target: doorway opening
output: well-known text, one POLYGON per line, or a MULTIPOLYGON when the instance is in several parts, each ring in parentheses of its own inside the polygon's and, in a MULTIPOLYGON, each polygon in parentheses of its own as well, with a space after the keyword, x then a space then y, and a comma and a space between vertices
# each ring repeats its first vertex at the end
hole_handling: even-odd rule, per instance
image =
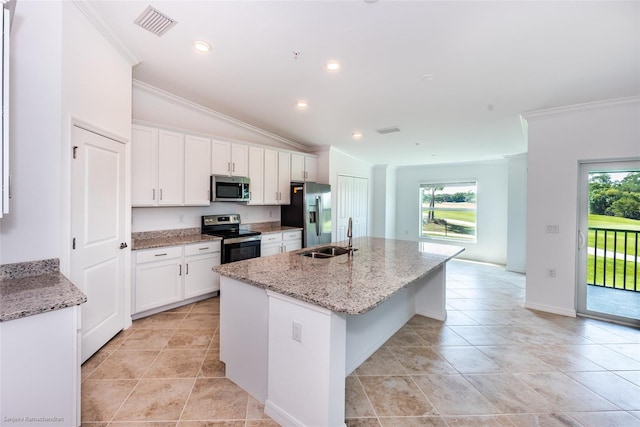
POLYGON ((580 183, 579 257, 578 314, 603 318, 630 324, 640 324, 640 268, 639 264, 640 242, 640 162, 595 163, 581 164, 580 183))

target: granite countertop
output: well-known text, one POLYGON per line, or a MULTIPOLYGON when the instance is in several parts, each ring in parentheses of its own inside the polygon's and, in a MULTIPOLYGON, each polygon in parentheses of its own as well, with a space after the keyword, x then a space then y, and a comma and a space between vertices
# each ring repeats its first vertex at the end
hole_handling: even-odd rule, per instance
POLYGON ((58 270, 58 260, 46 260, 27 263, 23 263, 4 265, 0 267, 0 322, 8 321, 81 304, 87 301, 86 296, 62 274, 58 270))
MULTIPOLYGON (((211 241, 220 241, 222 237, 201 234, 201 228, 187 228, 183 229, 163 230, 132 233, 132 250, 138 250, 164 247, 211 241)), ((242 224, 241 228, 260 232, 264 234, 276 233, 293 230, 301 230, 303 228, 286 226, 281 226, 279 222, 267 222, 265 223, 254 223, 242 224)))
POLYGON ((289 231, 298 230, 302 231, 304 228, 288 226, 274 225, 263 225, 259 224, 252 224, 249 228, 253 231, 258 231, 264 234, 280 233, 282 232, 289 231))
POLYGON ((192 234, 188 235, 168 236, 138 239, 132 239, 132 250, 137 250, 164 247, 212 241, 221 241, 222 237, 200 234, 192 234))
MULTIPOLYGON (((308 249, 280 254, 262 258, 257 258, 216 266, 215 270, 222 275, 242 281, 338 312, 350 314, 362 314, 372 309, 406 286, 426 276, 433 270, 462 252, 464 248, 455 246, 366 237, 353 239, 353 247, 357 249, 353 256, 342 255, 331 258, 318 259, 301 256, 299 253, 308 249)), ((346 246, 346 241, 335 243, 336 246, 346 246)))

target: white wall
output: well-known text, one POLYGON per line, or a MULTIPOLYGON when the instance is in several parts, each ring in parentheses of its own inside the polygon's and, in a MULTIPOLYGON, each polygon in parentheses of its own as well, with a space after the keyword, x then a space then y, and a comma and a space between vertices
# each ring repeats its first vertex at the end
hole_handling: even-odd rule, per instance
POLYGON ((33 2, 19 1, 16 6, 11 35, 10 94, 10 170, 12 177, 12 198, 10 202, 10 213, 0 219, 0 264, 59 257, 60 197, 61 81, 62 35, 61 31, 62 9, 60 2, 33 2))
POLYGON ((567 315, 575 315, 576 305, 576 260, 578 179, 579 161, 640 159, 640 97, 629 99, 612 101, 524 114, 528 124, 527 247, 526 307, 567 315), (559 234, 545 234, 546 224, 558 224, 559 234), (556 268, 556 278, 546 277, 546 268, 556 268))
MULTIPOLYGON (((71 249, 70 240, 71 217, 70 204, 71 136, 72 122, 77 121, 89 125, 97 131, 129 144, 131 132, 131 84, 132 66, 96 28, 73 2, 62 1, 62 109, 61 113, 62 129, 61 142, 59 146, 61 157, 61 194, 59 202, 61 210, 60 235, 60 267, 62 272, 67 272, 71 249)), ((130 234, 130 213, 127 208, 125 219, 125 240, 130 234)), ((130 170, 130 147, 127 147, 127 170, 130 170)), ((126 199, 128 207, 130 201, 130 195, 127 191, 126 199)))
POLYGON ((11 114, 10 121, 11 172, 13 179, 13 194, 10 213, 0 221, 0 264, 60 257, 62 272, 67 268, 69 248, 69 191, 70 131, 71 119, 76 118, 124 138, 130 135, 131 111, 131 67, 90 23, 74 3, 53 1, 18 1, 16 7, 12 31, 11 62, 11 114))
POLYGON ((195 133, 201 133, 210 136, 216 136, 226 140, 233 140, 270 146, 290 150, 307 152, 308 147, 237 120, 195 103, 138 81, 134 81, 133 88, 133 103, 132 112, 134 120, 151 123, 166 127, 171 127, 195 133))
POLYGON ((372 170, 372 194, 370 194, 372 208, 371 211, 371 235, 375 237, 379 237, 392 239, 395 238, 396 226, 396 168, 388 165, 375 165, 372 170))
POLYGON ((446 243, 465 247, 465 251, 458 258, 501 264, 506 264, 507 242, 508 192, 507 181, 507 160, 496 160, 483 162, 397 167, 396 235, 398 239, 419 241, 420 228, 419 184, 434 182, 477 180, 477 242, 473 243, 433 240, 439 243, 446 243))
POLYGON ((186 228, 201 227, 201 216, 213 214, 240 214, 242 223, 256 223, 280 221, 280 206, 249 206, 245 204, 228 202, 214 202, 208 207, 158 207, 132 208, 132 231, 136 232, 160 230, 170 230, 186 228))
POLYGON ((508 162, 508 224, 507 247, 507 260, 506 269, 513 272, 525 273, 526 269, 526 256, 527 202, 527 153, 506 157, 508 162))

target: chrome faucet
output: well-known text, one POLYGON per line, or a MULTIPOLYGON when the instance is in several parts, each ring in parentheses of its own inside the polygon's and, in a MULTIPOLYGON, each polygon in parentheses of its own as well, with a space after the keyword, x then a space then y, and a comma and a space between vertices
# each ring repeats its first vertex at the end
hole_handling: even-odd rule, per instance
POLYGON ((352 238, 353 234, 352 227, 352 218, 350 217, 349 216, 347 234, 348 240, 348 244, 347 248, 349 251, 349 256, 353 255, 354 249, 353 251, 352 238))

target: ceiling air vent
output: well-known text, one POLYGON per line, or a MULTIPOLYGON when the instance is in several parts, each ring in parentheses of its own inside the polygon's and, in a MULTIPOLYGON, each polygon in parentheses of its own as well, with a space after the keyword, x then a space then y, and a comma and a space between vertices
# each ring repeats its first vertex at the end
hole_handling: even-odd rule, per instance
POLYGON ((177 22, 151 6, 148 6, 134 22, 134 23, 158 36, 161 36, 174 26, 177 22))
POLYGON ((379 134, 386 134, 391 133, 398 132, 401 130, 396 126, 392 126, 394 127, 390 127, 376 130, 379 134))

